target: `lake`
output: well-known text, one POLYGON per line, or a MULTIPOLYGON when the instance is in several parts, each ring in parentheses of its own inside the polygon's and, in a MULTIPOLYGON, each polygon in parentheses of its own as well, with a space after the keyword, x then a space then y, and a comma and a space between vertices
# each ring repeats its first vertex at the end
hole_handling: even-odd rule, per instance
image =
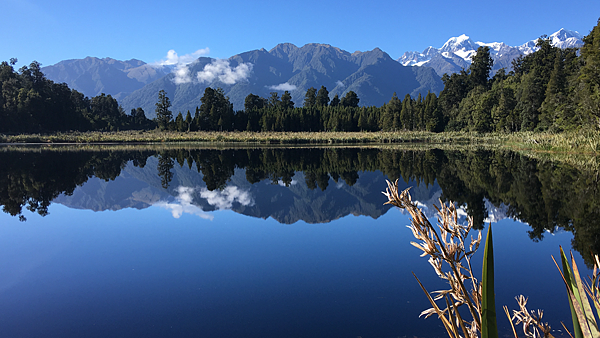
MULTIPOLYGON (((564 335, 560 321, 571 327, 569 307, 563 283, 550 255, 559 256, 559 246, 572 251, 584 275, 592 274, 585 266, 591 262, 591 253, 600 252, 600 210, 599 173, 589 165, 532 158, 509 151, 467 150, 411 150, 389 147, 180 147, 115 147, 5 146, 0 148, 0 247, 0 337, 446 337, 438 318, 419 318, 420 313, 431 306, 413 276, 413 271, 431 292, 446 287, 411 241, 410 220, 404 211, 385 205, 386 180, 399 179, 401 189, 411 187, 411 194, 433 222, 439 199, 457 202, 462 221, 469 215, 485 234, 492 223, 494 239, 498 325, 502 335, 509 333, 509 324, 500 307, 518 308, 514 297, 521 294, 529 297, 529 309, 544 309, 544 319, 550 323, 556 336, 564 335)), ((474 262, 479 275, 483 252, 481 248, 474 262)))

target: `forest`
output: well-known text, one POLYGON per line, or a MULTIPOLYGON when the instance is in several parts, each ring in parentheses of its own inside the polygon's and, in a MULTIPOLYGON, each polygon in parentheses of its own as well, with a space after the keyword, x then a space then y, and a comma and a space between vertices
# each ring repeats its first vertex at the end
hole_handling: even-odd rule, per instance
POLYGON ((600 28, 597 24, 583 40, 585 44, 579 49, 562 49, 552 46, 546 35, 537 40, 538 51, 514 60, 510 72, 502 69, 491 76, 493 61, 488 47, 479 47, 468 69, 441 77, 445 87, 438 96, 434 93, 414 98, 407 94, 402 99, 394 93, 389 102, 379 107, 359 106, 360 98, 351 90, 344 96, 330 98, 326 87, 308 89, 301 106, 296 107, 289 92, 272 92, 270 97, 265 98, 250 94, 246 97, 243 110, 235 111, 221 88, 206 88, 200 104, 192 115, 189 111, 175 115, 170 110, 171 104, 166 92, 162 89, 158 94, 156 105, 156 118, 149 120, 141 107, 126 113, 111 95, 102 94, 91 99, 64 84, 59 84, 45 78, 36 61, 15 71, 16 58, 0 63, 0 133, 31 133, 65 131, 109 131, 135 129, 157 129, 185 132, 201 130, 218 131, 400 131, 417 130, 435 132, 451 131, 492 132, 543 131, 559 132, 584 128, 594 130, 600 129, 600 28))

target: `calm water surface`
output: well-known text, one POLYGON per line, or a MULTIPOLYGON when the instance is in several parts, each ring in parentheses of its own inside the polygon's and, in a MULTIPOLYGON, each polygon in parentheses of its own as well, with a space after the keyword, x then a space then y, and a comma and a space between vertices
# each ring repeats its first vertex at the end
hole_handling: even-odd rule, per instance
MULTIPOLYGON (((0 337, 445 337, 438 319, 417 317, 429 304, 411 273, 416 274, 431 291, 445 287, 410 241, 409 218, 399 210, 384 206, 385 179, 401 177, 401 186, 412 186, 413 198, 429 211, 439 198, 461 201, 463 215, 470 214, 480 223, 493 221, 495 239, 497 304, 516 308, 515 295, 526 294, 531 309, 544 308, 546 320, 557 330, 561 320, 568 322, 570 315, 563 284, 550 256, 558 254, 558 247, 574 248, 579 265, 586 266, 577 250, 594 247, 598 223, 583 227, 579 224, 596 216, 599 211, 590 206, 598 198, 593 187, 594 173, 560 164, 535 161, 509 153, 411 152, 371 149, 257 149, 141 151, 32 151, 20 152, 5 149, 0 155, 1 170, 0 201, 5 212, 0 217, 0 337), (560 198, 575 199, 582 194, 590 201, 579 209, 560 198), (562 198, 554 184, 558 176, 565 190, 562 198)), ((506 333, 508 321, 500 316, 499 328, 506 333)))

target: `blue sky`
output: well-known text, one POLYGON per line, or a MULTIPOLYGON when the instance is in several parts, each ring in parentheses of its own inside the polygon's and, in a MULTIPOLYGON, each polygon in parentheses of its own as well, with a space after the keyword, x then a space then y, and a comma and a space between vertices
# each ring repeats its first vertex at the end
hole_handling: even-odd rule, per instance
POLYGON ((62 60, 83 58, 87 56, 110 57, 121 60, 136 58, 149 63, 164 60, 169 50, 174 50, 181 56, 208 47, 210 57, 225 58, 246 51, 263 48, 269 50, 279 43, 289 42, 299 46, 313 42, 329 44, 351 52, 371 50, 378 46, 396 60, 406 51, 421 51, 429 46, 441 47, 447 39, 465 33, 476 41, 491 42, 504 42, 510 45, 519 45, 544 34, 551 34, 561 28, 575 30, 585 35, 595 26, 600 15, 600 0, 584 0, 575 2, 555 1, 493 1, 461 2, 432 0, 416 1, 381 1, 371 2, 351 0, 343 2, 333 1, 248 1, 230 0, 208 1, 163 1, 149 0, 142 2, 122 0, 89 1, 81 0, 0 0, 0 6, 5 14, 0 22, 0 61, 6 61, 13 57, 19 58, 18 68, 36 59, 44 65, 52 65, 62 60))

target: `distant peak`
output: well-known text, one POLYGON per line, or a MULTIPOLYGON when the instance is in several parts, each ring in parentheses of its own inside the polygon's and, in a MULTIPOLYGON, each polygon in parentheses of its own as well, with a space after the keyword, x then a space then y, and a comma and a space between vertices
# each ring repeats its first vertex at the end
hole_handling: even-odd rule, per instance
POLYGON ((322 47, 331 48, 332 46, 328 44, 316 43, 308 43, 303 46, 304 47, 322 47))
POLYGON ((274 49, 287 48, 298 48, 297 46, 291 43, 279 43, 281 44, 277 44, 272 50, 274 49))
POLYGON ((461 34, 460 36, 456 37, 452 37, 446 41, 445 45, 454 44, 460 44, 470 40, 470 37, 465 34, 461 34))
POLYGON ((455 52, 460 50, 465 51, 472 50, 476 50, 478 46, 471 40, 469 36, 462 34, 461 36, 455 37, 450 38, 442 47, 439 51, 446 52, 455 52))
POLYGON ((566 40, 566 39, 574 37, 574 38, 581 39, 582 37, 580 33, 576 31, 566 30, 568 29, 561 28, 561 29, 554 33, 550 35, 550 39, 557 39, 566 40))
POLYGON ((297 46, 291 43, 281 43, 273 47, 270 51, 269 49, 269 53, 273 54, 276 53, 280 53, 287 54, 294 50, 297 50, 298 48, 297 46))

